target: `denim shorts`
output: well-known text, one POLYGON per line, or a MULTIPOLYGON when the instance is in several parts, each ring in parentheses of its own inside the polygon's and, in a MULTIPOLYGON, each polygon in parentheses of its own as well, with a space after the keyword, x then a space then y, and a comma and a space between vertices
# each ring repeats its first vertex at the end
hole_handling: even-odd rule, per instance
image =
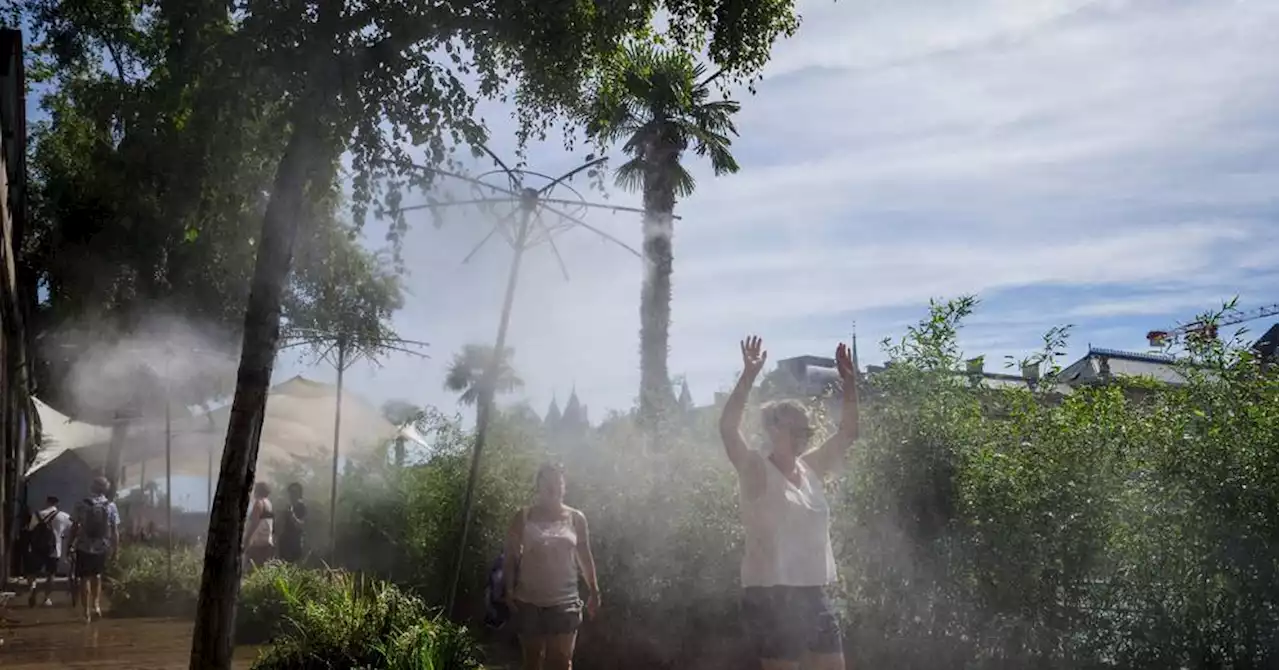
POLYGON ((511 617, 517 635, 532 637, 562 635, 573 633, 578 629, 582 621, 582 602, 578 601, 558 606, 542 607, 518 601, 511 617))
POLYGON ((843 648, 838 619, 823 587, 772 586, 768 587, 748 587, 743 590, 742 614, 745 631, 749 642, 755 649, 757 659, 797 661, 806 653, 817 654, 840 654, 843 648))

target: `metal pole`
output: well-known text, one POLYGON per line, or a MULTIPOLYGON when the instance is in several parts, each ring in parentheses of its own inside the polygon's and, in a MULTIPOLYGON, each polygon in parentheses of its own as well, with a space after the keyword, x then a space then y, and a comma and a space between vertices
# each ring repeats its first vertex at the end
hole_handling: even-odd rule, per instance
MULTIPOLYGON (((165 402, 165 443, 166 497, 167 519, 166 523, 167 535, 167 547, 166 570, 168 583, 172 583, 173 577, 173 559, 174 541, 173 537, 172 476, 171 423, 171 406, 170 395, 167 391, 165 402)), ((166 392, 169 385, 166 364, 166 392)))
POLYGON ((213 450, 211 446, 207 451, 207 505, 210 513, 212 509, 213 486, 214 474, 214 467, 213 450))
POLYGON ((470 523, 475 485, 477 480, 481 454, 486 442, 489 416, 494 398, 495 384, 500 358, 505 350, 505 343, 521 262, 536 201, 531 202, 527 191, 522 204, 524 209, 521 223, 516 238, 494 350, 483 374, 477 406, 477 421, 475 442, 463 504, 463 516, 453 575, 450 586, 447 604, 450 615, 456 617, 456 597, 462 571, 470 523))
POLYGON ((330 516, 330 538, 331 560, 337 561, 337 541, 336 530, 337 506, 339 462, 339 456, 343 379, 345 364, 346 343, 340 335, 337 345, 337 396, 335 402, 335 411, 333 449, 330 516))

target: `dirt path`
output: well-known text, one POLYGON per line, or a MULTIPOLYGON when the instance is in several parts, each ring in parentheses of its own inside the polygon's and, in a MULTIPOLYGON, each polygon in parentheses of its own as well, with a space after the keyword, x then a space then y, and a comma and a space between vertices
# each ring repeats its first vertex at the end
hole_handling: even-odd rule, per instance
MULTIPOLYGON (((64 594, 55 594, 54 607, 28 608, 25 598, 15 598, 6 612, 11 624, 0 623, 0 669, 45 670, 72 668, 92 668, 96 670, 168 670, 188 667, 192 623, 188 621, 157 619, 106 619, 88 624, 79 618, 64 594)), ((247 670, 256 656, 254 648, 238 650, 234 667, 238 670, 247 670)))

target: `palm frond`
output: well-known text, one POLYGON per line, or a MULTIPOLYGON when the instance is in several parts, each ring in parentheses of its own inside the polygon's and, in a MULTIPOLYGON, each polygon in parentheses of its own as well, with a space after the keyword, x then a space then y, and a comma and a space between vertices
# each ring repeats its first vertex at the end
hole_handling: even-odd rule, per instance
POLYGON ((604 69, 603 77, 592 96, 590 134, 600 140, 612 143, 622 142, 621 150, 631 158, 615 170, 615 183, 620 187, 632 191, 644 190, 646 171, 658 161, 676 197, 688 197, 696 187, 695 179, 679 161, 683 152, 691 147, 699 156, 709 157, 716 175, 736 172, 740 167, 731 153, 732 138, 738 134, 732 118, 741 108, 734 100, 712 100, 710 85, 715 77, 707 77, 707 68, 686 53, 636 41, 621 47, 604 69))
MULTIPOLYGON (((448 390, 459 393, 459 403, 472 406, 479 398, 480 388, 485 372, 493 357, 493 348, 485 345, 469 344, 454 356, 445 378, 444 387, 448 390)), ((523 387, 524 382, 518 377, 510 362, 514 354, 512 348, 505 348, 497 363, 497 376, 493 384, 496 392, 510 392, 523 387)))
POLYGON ((674 195, 678 198, 685 198, 692 194, 696 189, 696 181, 690 172, 681 164, 677 161, 669 166, 667 178, 671 181, 674 195))
POLYGON ((615 171, 615 184, 621 189, 632 192, 638 192, 642 190, 644 185, 645 164, 642 157, 637 156, 619 166, 615 171))

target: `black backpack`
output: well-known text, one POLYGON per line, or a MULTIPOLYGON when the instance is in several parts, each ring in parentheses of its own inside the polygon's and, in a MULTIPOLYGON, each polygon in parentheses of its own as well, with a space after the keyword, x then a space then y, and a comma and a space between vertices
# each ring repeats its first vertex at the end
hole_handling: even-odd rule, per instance
POLYGON ((502 628, 510 614, 505 601, 505 584, 503 572, 503 565, 505 552, 499 554, 490 567, 488 578, 488 601, 486 605, 485 623, 491 628, 502 628))
POLYGON ((32 557, 47 558, 55 555, 57 541, 51 524, 58 514, 58 510, 54 509, 47 517, 37 517, 38 521, 29 538, 28 550, 32 557))
POLYGON ((107 541, 109 528, 108 502, 99 503, 90 498, 86 500, 87 507, 84 517, 82 531, 87 541, 92 544, 96 544, 107 541))

